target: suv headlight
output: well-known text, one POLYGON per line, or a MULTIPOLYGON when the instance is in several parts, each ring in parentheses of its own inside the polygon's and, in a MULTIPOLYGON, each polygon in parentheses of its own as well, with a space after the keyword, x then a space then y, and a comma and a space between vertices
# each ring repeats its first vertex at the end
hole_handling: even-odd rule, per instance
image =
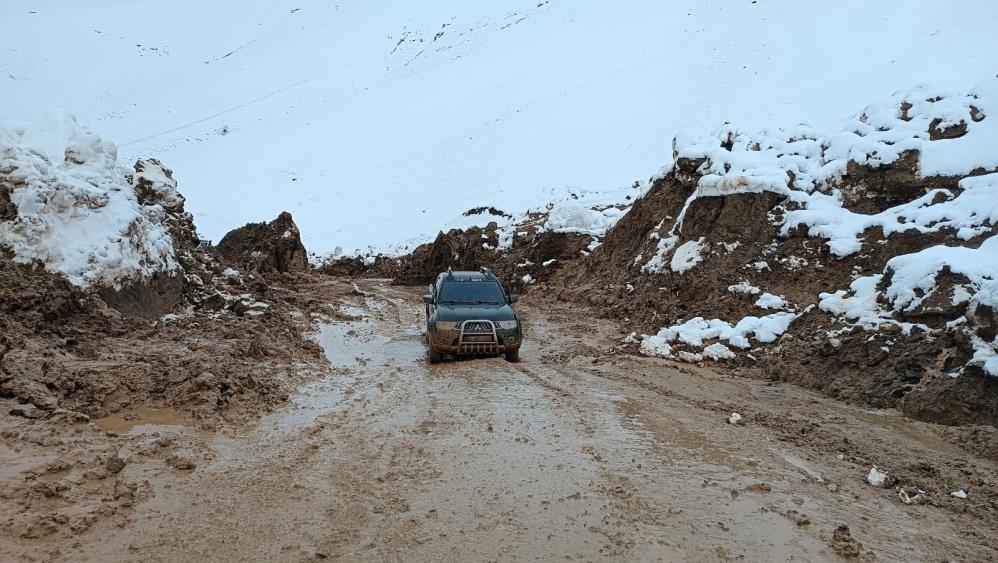
POLYGON ((437 330, 455 330, 458 324, 457 322, 447 321, 436 321, 435 326, 437 330))
POLYGON ((518 324, 519 324, 517 320, 508 320, 506 321, 497 321, 498 327, 502 329, 510 330, 518 328, 518 324))

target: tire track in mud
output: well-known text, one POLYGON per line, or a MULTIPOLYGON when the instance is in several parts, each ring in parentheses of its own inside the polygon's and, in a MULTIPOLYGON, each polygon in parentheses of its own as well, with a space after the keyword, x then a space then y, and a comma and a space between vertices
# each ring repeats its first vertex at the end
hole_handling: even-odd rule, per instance
MULTIPOLYGON (((556 395, 567 399, 586 427, 605 431, 595 434, 594 445, 584 448, 600 465, 602 482, 597 488, 609 501, 601 528, 593 529, 607 538, 603 553, 617 557, 682 559, 691 557, 708 560, 735 557, 791 556, 794 552, 818 558, 823 547, 817 539, 805 536, 795 537, 793 525, 776 513, 768 519, 756 517, 763 499, 743 498, 739 506, 731 506, 731 493, 720 485, 727 482, 740 488, 759 484, 754 474, 743 470, 724 445, 717 444, 695 428, 709 423, 699 419, 695 424, 669 416, 663 424, 653 424, 634 403, 647 400, 638 393, 621 394, 619 386, 609 386, 608 375, 587 365, 588 357, 562 363, 541 362, 540 367, 516 366, 535 382, 556 395), (608 437, 605 430, 612 421, 640 439, 620 442, 608 437), (738 542, 732 542, 732 530, 743 529, 738 542), (775 539, 766 550, 758 551, 758 545, 775 539)), ((680 409, 687 409, 698 402, 678 393, 668 393, 668 399, 680 409)), ((791 501, 785 494, 765 499, 772 506, 791 501)), ((710 403, 707 414, 724 409, 710 403)), ((658 397, 662 389, 649 384, 658 397)))
MULTIPOLYGON (((550 444, 573 468, 568 472, 576 477, 562 481, 538 474, 532 467, 547 465, 550 471, 557 464, 551 452, 536 443, 544 429, 561 423, 558 406, 548 406, 542 389, 536 389, 517 367, 500 359, 460 362, 427 367, 426 391, 435 396, 419 427, 423 432, 424 451, 431 450, 436 458, 452 462, 449 467, 440 467, 426 491, 412 496, 408 504, 417 513, 425 511, 431 521, 421 527, 438 528, 432 520, 443 520, 448 531, 437 532, 437 546, 429 545, 429 540, 416 534, 402 540, 411 548, 424 545, 427 553, 439 554, 452 553, 456 547, 439 538, 454 533, 481 536, 478 542, 497 557, 528 554, 532 542, 521 539, 535 535, 540 523, 536 518, 557 513, 565 520, 583 524, 572 535, 578 544, 580 536, 590 543, 580 554, 599 548, 596 531, 601 521, 583 513, 600 509, 598 502, 584 499, 580 491, 590 488, 599 475, 594 462, 583 449, 574 447, 569 461, 561 444, 550 444), (440 496, 449 501, 451 514, 432 505, 440 496), (477 483, 468 472, 492 476, 492 483, 477 483), (566 503, 588 507, 582 511, 555 506, 566 503), (516 489, 524 487, 537 492, 519 496, 516 489), (433 487, 445 487, 453 491, 457 482, 457 496, 433 487), (557 494, 552 490, 572 486, 576 488, 557 494), (545 498, 537 501, 529 500, 536 496, 545 498)), ((398 530, 405 527, 392 524, 391 528, 398 530)), ((542 538, 546 544, 552 538, 542 538)))
MULTIPOLYGON (((601 480, 593 489, 605 498, 607 509, 601 519, 601 525, 591 530, 606 538, 600 552, 603 556, 634 558, 660 557, 669 550, 665 544, 638 546, 635 540, 637 530, 663 529, 675 525, 678 514, 667 508, 650 504, 640 493, 638 487, 629 475, 635 469, 639 470, 649 460, 638 450, 650 448, 650 444, 635 446, 628 441, 624 443, 598 439, 598 429, 606 428, 605 419, 609 416, 596 417, 597 413, 617 410, 616 397, 605 397, 598 399, 582 397, 571 382, 579 383, 579 378, 573 376, 576 370, 569 366, 558 367, 542 363, 539 369, 519 364, 514 367, 553 395, 552 400, 566 403, 566 407, 574 410, 578 417, 577 423, 591 439, 592 444, 583 446, 582 451, 592 457, 599 467, 601 480), (555 383, 549 375, 564 379, 568 384, 562 385, 555 383)), ((645 429, 635 428, 627 419, 620 419, 622 427, 630 429, 640 442, 648 440, 645 429)), ((676 557, 681 556, 680 550, 670 553, 676 557)))

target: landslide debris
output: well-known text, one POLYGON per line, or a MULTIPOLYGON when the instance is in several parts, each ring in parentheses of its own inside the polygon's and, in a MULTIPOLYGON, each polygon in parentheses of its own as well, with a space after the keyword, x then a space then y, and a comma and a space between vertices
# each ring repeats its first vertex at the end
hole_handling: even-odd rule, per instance
POLYGON ((118 165, 116 148, 65 118, 37 126, 0 128, 0 426, 0 447, 9 454, 0 491, 0 532, 24 551, 47 561, 60 554, 40 551, 47 545, 78 543, 76 538, 99 525, 124 526, 134 517, 134 505, 154 494, 144 471, 195 471, 198 457, 187 450, 190 438, 123 434, 98 425, 110 416, 129 420, 148 410, 162 410, 197 430, 243 424, 286 402, 294 385, 326 367, 321 349, 306 337, 312 311, 322 306, 305 288, 315 280, 302 271, 305 254, 289 216, 278 223, 295 231, 294 240, 272 244, 274 258, 298 271, 281 275, 277 270, 241 271, 224 265, 210 247, 202 245, 171 170, 155 159, 138 161, 132 171, 118 165))
POLYGON ((306 271, 309 267, 307 252, 301 240, 299 230, 289 212, 282 212, 275 220, 268 223, 251 223, 229 232, 217 245, 216 250, 223 262, 248 272, 265 273, 275 272, 284 273, 306 271))
MULTIPOLYGON (((297 364, 321 363, 321 351, 301 335, 308 318, 291 315, 302 311, 292 281, 224 267, 211 250, 200 244, 195 225, 170 169, 154 159, 137 161, 132 172, 118 165, 115 146, 78 127, 70 117, 46 124, 0 130, 0 181, 3 211, 0 248, 0 397, 15 402, 9 413, 23 417, 44 419, 63 409, 97 418, 139 406, 173 407, 206 426, 253 416, 284 401, 297 364)), ((301 270, 305 254, 289 215, 270 225, 295 234, 269 244, 280 263, 301 270)))
POLYGON ((872 105, 833 135, 805 127, 758 133, 725 126, 708 135, 675 138, 673 168, 655 178, 649 190, 608 233, 602 246, 564 270, 559 297, 596 305, 607 315, 631 320, 642 352, 689 361, 721 360, 765 377, 798 383, 847 400, 880 407, 898 407, 912 417, 945 424, 998 424, 998 366, 995 362, 994 311, 998 209, 998 159, 985 157, 979 147, 987 143, 995 124, 970 120, 972 101, 978 108, 998 103, 998 81, 988 81, 967 95, 937 95, 921 86, 872 105), (962 135, 937 135, 931 128, 965 114, 962 135))
POLYGON ((455 270, 477 270, 483 266, 490 268, 509 291, 522 291, 530 284, 549 277, 560 267, 558 263, 576 259, 592 243, 592 237, 583 234, 540 231, 536 225, 522 224, 515 240, 508 250, 496 254, 494 249, 498 243, 499 227, 493 222, 484 227, 474 227, 464 230, 452 229, 446 233, 440 232, 433 242, 418 246, 413 252, 397 258, 380 257, 367 265, 362 258, 343 258, 327 262, 318 269, 324 274, 391 278, 399 285, 420 285, 432 282, 438 274, 449 267, 455 270))
POLYGON ((433 242, 420 245, 402 255, 377 255, 327 258, 318 270, 329 275, 380 277, 392 278, 399 284, 418 285, 431 282, 441 272, 449 267, 458 270, 476 270, 483 266, 489 267, 509 291, 520 292, 532 285, 553 278, 563 265, 589 253, 596 247, 609 228, 624 214, 632 199, 641 192, 640 185, 636 184, 611 195, 570 190, 556 201, 517 217, 495 208, 483 206, 466 211, 464 216, 478 216, 489 220, 484 225, 440 232, 433 242))

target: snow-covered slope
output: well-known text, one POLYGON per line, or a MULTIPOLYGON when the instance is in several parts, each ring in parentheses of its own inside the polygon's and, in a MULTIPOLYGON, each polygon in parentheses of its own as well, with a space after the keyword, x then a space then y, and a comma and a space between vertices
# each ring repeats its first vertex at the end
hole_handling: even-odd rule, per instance
MULTIPOLYGON (((751 236, 723 241, 722 228, 699 233, 687 223, 704 219, 703 209, 714 200, 743 206, 742 224, 749 225, 754 219, 744 196, 774 196, 777 203, 756 209, 756 214, 765 213, 765 225, 777 228, 759 255, 749 255, 737 268, 758 270, 758 277, 789 277, 793 290, 805 290, 807 283, 800 270, 822 269, 821 286, 836 276, 847 279, 850 287, 805 296, 801 313, 778 312, 760 318, 751 314, 736 322, 698 317, 664 328, 641 342, 643 353, 673 356, 673 342, 698 347, 719 338, 742 350, 752 347, 748 334, 761 344, 775 341, 796 318, 817 308, 851 325, 874 331, 887 324, 909 335, 914 330, 938 334, 958 333, 973 348, 973 355, 949 374, 955 376, 972 366, 998 377, 998 340, 991 329, 993 312, 998 309, 998 141, 998 78, 989 78, 963 94, 920 85, 871 104, 850 118, 824 130, 804 126, 752 131, 727 124, 707 134, 677 136, 673 143, 675 166, 664 168, 659 180, 678 179, 693 185, 675 217, 665 217, 647 236, 655 251, 648 257, 640 253, 633 259, 643 274, 678 276, 703 263, 695 275, 700 283, 711 283, 702 267, 715 265, 743 244, 757 242, 751 236), (791 237, 803 233, 821 240, 825 248, 809 257, 779 253, 791 237), (882 267, 871 256, 879 252, 885 260, 882 267), (935 321, 936 327, 917 321, 923 318, 935 321)), ((797 309, 781 297, 767 293, 754 304, 758 308, 797 309)), ((760 288, 744 282, 727 286, 730 293, 760 294, 760 288)), ((703 355, 686 351, 689 358, 702 359, 703 355)))
POLYGON ((736 118, 745 126, 790 126, 804 118, 817 128, 884 94, 923 80, 961 92, 994 73, 998 50, 992 27, 998 19, 998 4, 991 0, 845 1, 819 4, 789 0, 695 0, 610 2, 508 0, 504 2, 286 1, 9 0, 1 4, 0 119, 30 119, 62 106, 121 147, 122 158, 157 157, 175 168, 203 234, 216 240, 231 227, 292 211, 310 250, 388 246, 411 237, 430 235, 469 208, 488 204, 513 213, 545 202, 551 189, 620 190, 666 161, 674 132, 736 118))

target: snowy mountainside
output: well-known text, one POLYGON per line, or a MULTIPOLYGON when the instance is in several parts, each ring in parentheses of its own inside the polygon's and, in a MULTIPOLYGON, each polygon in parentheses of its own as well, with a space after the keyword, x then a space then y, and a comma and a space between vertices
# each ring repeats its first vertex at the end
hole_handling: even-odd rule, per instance
POLYGON ((998 7, 988 0, 876 3, 853 0, 820 6, 788 0, 588 3, 563 1, 447 2, 194 2, 26 0, 14 0, 0 5, 0 16, 7 24, 0 46, 7 55, 0 61, 0 118, 27 120, 63 106, 104 137, 118 141, 125 162, 151 156, 170 163, 184 184, 189 206, 206 238, 217 240, 232 227, 292 211, 310 250, 396 249, 402 240, 426 241, 440 228, 468 224, 464 211, 486 204, 515 215, 544 204, 551 189, 601 192, 623 188, 661 164, 673 132, 739 117, 748 127, 808 121, 818 127, 875 97, 926 76, 946 88, 962 88, 992 73, 998 50, 990 32, 998 7), (814 21, 826 29, 849 30, 847 41, 813 41, 814 21), (61 41, 40 42, 36 38, 56 34, 61 41))

